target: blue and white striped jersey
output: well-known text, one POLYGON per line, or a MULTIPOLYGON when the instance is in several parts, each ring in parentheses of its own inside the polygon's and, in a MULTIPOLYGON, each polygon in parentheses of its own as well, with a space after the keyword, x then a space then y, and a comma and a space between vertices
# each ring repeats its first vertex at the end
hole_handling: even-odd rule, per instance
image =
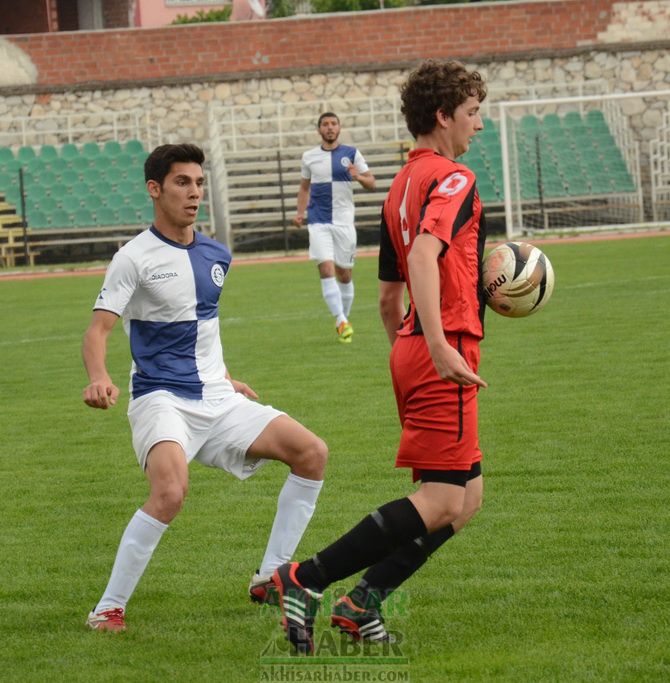
POLYGON ((310 199, 307 210, 307 219, 310 224, 328 224, 350 226, 354 224, 354 206, 352 184, 352 179, 348 169, 353 163, 360 173, 365 173, 369 168, 360 151, 353 147, 341 144, 333 150, 324 150, 320 145, 303 153, 301 164, 301 177, 310 180, 310 199))
POLYGON ((122 247, 115 255, 107 270, 103 286, 93 310, 107 310, 123 317, 124 328, 129 337, 132 357, 130 391, 133 398, 162 389, 190 399, 220 398, 233 391, 232 384, 227 380, 219 329, 218 304, 221 291, 232 258, 229 250, 217 241, 196 232, 194 241, 187 246, 173 242, 162 235, 152 226, 122 247))

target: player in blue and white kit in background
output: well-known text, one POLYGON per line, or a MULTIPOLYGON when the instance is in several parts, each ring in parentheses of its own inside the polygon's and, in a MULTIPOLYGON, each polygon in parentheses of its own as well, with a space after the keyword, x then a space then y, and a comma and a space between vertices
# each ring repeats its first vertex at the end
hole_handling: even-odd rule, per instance
POLYGON ((145 163, 146 186, 154 204, 154 224, 119 250, 110 264, 84 339, 82 353, 90 384, 83 391, 84 403, 94 408, 106 409, 116 404, 120 392, 109 376, 105 363, 107 340, 119 316, 130 339, 132 362, 128 413, 137 460, 148 479, 151 493, 142 507, 137 510, 123 533, 107 588, 86 621, 92 630, 125 631, 125 608, 164 531, 182 508, 188 486, 188 464, 194 459, 207 466, 217 467, 245 480, 269 459, 285 462, 291 470, 278 498, 277 511, 262 563, 249 586, 250 596, 257 602, 276 597, 270 578, 275 568, 290 559, 311 518, 322 483, 328 448, 323 441, 286 414, 253 401, 258 395, 245 383, 232 379, 225 365, 219 331, 218 302, 232 257, 227 247, 193 229, 204 190, 203 151, 192 144, 162 145, 151 153, 145 163))
POLYGON ((354 285, 352 279, 352 271, 356 249, 356 232, 354 224, 354 208, 352 180, 356 181, 367 190, 375 190, 375 179, 360 151, 353 147, 337 143, 341 128, 338 116, 330 111, 319 116, 317 127, 323 143, 303 153, 301 164, 301 181, 297 198, 297 213, 293 221, 296 227, 302 227, 307 210, 309 237, 309 257, 317 262, 321 281, 322 295, 330 311, 334 317, 339 341, 349 344, 352 340, 353 330, 348 318, 354 299, 354 285))

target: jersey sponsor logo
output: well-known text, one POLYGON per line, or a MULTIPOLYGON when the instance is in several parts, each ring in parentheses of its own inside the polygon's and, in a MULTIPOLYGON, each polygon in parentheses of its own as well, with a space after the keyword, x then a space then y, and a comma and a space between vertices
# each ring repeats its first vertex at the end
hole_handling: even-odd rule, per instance
POLYGON ((213 282, 217 287, 221 288, 223 284, 224 278, 224 273, 223 269, 219 263, 212 265, 211 272, 211 278, 213 282))
POLYGON ((178 273, 174 272, 168 272, 164 273, 155 273, 150 276, 150 281, 155 281, 171 279, 171 278, 178 277, 178 273))
POLYGON ((467 184, 467 179, 463 174, 456 172, 448 176, 439 187, 438 191, 449 196, 453 196, 462 190, 467 184))
POLYGON ((399 210, 401 222, 401 232, 403 240, 403 244, 407 247, 410 243, 409 228, 407 220, 407 211, 406 207, 407 197, 409 191, 411 176, 410 176, 407 181, 404 194, 399 210))

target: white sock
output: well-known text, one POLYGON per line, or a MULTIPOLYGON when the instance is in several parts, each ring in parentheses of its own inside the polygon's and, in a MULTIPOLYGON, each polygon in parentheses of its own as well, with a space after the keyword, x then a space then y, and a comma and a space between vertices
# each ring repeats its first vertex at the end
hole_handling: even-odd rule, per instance
POLYGON ((336 317, 336 324, 338 325, 342 322, 346 322, 347 320, 343 310, 342 296, 335 277, 320 279, 323 297, 332 315, 336 317))
POLYGON ((125 608, 154 551, 158 544, 162 535, 169 526, 148 515, 141 510, 137 510, 123 533, 109 581, 104 593, 95 610, 97 612, 118 607, 125 608))
POLYGON ((348 317, 350 313, 354 299, 354 287, 353 280, 347 283, 343 283, 338 281, 338 285, 341 295, 344 315, 348 317))
POLYGON ((258 573, 262 576, 271 576, 276 568, 290 560, 313 514, 323 481, 309 480, 290 473, 278 497, 277 510, 263 560, 258 573))

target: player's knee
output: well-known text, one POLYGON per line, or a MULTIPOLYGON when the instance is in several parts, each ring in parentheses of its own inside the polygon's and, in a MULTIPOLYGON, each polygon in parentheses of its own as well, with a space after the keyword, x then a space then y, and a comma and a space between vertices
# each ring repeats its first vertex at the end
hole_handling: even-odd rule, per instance
POLYGON ((452 501, 445 501, 436 511, 435 518, 432 525, 435 528, 441 528, 457 520, 463 513, 463 505, 452 501))
POLYGON ((187 485, 175 484, 166 486, 157 491, 153 497, 155 505, 158 511, 161 521, 174 519, 181 510, 188 490, 187 485))
POLYGON ((323 478, 328 457, 328 448, 325 442, 314 434, 311 439, 305 445, 301 451, 300 456, 294 466, 294 472, 299 476, 311 479, 321 480, 323 478))

